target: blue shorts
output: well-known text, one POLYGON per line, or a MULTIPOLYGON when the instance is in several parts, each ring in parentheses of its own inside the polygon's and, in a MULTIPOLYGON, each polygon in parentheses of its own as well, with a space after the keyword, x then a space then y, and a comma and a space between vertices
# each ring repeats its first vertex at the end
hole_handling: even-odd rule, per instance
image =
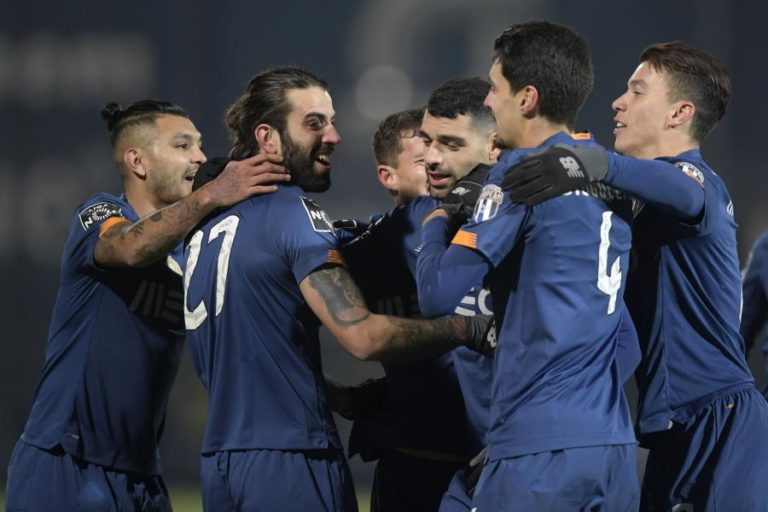
POLYGON ((162 476, 148 476, 122 472, 76 459, 59 448, 46 450, 18 441, 9 462, 6 495, 6 512, 28 511, 33 512, 43 511, 114 512, 120 511, 171 512, 171 504, 162 476))
POLYGON ((201 456, 201 485, 204 510, 213 512, 269 510, 297 510, 319 512, 357 512, 357 502, 351 477, 346 461, 341 453, 335 450, 286 451, 264 450, 223 451, 201 456))
POLYGON ((737 512, 768 509, 768 402, 755 388, 724 396, 699 411, 685 424, 676 424, 669 430, 652 437, 643 483, 641 509, 645 511, 668 510, 692 510, 696 512, 717 511, 737 512))
POLYGON ((471 504, 472 498, 468 495, 466 487, 466 481, 471 470, 469 466, 465 465, 455 473, 449 484, 447 491, 443 494, 439 508, 439 512, 469 512, 471 509, 471 504))
POLYGON ((371 512, 436 512, 439 508, 442 496, 456 471, 462 467, 464 461, 437 461, 411 456, 395 450, 389 450, 381 456, 376 466, 371 497, 371 512))
POLYGON ((472 504, 478 512, 579 511, 583 510, 613 512, 636 511, 639 500, 636 463, 636 445, 623 445, 574 448, 498 460, 488 462, 483 469, 472 504))

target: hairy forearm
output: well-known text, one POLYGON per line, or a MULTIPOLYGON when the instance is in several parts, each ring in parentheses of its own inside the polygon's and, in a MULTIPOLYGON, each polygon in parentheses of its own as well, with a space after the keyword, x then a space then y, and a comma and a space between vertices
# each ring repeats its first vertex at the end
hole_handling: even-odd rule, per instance
POLYGON ((447 318, 435 320, 423 320, 409 319, 387 316, 382 316, 384 327, 374 341, 375 348, 369 358, 384 362, 404 362, 416 360, 444 353, 463 344, 467 336, 465 326, 461 318, 447 318))
POLYGON ((461 344, 466 339, 466 330, 461 319, 419 320, 372 314, 367 307, 360 291, 344 267, 335 267, 312 272, 301 284, 302 291, 313 309, 324 324, 349 353, 361 360, 402 361, 418 359, 445 352, 461 344))
POLYGON ((171 205, 152 213, 133 223, 125 222, 116 225, 103 234, 96 246, 94 257, 99 264, 110 266, 144 267, 161 259, 176 247, 196 224, 214 209, 201 190, 171 205))

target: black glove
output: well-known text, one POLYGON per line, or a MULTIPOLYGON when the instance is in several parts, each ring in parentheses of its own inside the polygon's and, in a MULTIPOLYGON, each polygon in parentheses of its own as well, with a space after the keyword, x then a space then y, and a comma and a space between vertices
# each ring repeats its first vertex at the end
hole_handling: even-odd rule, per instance
POLYGON ((338 219, 332 221, 333 228, 336 230, 342 230, 348 233, 351 239, 359 236, 367 230, 370 224, 354 219, 338 219))
POLYGON ((465 345, 469 348, 489 357, 494 358, 497 342, 496 324, 493 316, 479 314, 472 316, 461 316, 464 321, 467 337, 465 345))
POLYGON ((602 146, 570 145, 558 143, 541 152, 526 157, 506 171, 501 187, 508 191, 511 201, 518 202, 531 206, 574 190, 586 188, 590 183, 604 179, 608 170, 608 160, 606 151, 602 146))
POLYGON ((193 180, 193 190, 196 190, 209 182, 214 180, 224 169, 231 159, 227 157, 215 157, 203 163, 199 168, 193 180))
POLYGON ((465 176, 458 181, 455 186, 443 200, 439 207, 445 209, 453 221, 460 225, 472 217, 475 205, 481 193, 486 177, 492 166, 480 163, 465 176))
POLYGON ((368 379, 358 385, 346 387, 343 392, 343 400, 339 401, 334 409, 341 416, 349 420, 359 420, 369 415, 374 411, 380 408, 388 392, 388 377, 376 378, 368 379))

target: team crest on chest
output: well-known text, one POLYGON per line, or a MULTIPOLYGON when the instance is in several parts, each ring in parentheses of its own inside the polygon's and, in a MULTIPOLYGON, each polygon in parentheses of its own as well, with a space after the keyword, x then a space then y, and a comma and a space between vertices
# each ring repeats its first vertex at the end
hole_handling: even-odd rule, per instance
POLYGON ((84 230, 88 230, 91 226, 108 218, 122 215, 120 207, 114 204, 106 202, 99 202, 88 207, 79 212, 79 219, 84 230))
POLYGON ((703 172, 694 165, 688 162, 681 161, 674 164, 681 169, 683 173, 697 181, 703 188, 704 185, 704 176, 703 172))
POLYGON ((497 185, 489 184, 484 186, 479 197, 474 209, 473 220, 478 223, 491 219, 497 215, 500 206, 503 200, 503 190, 497 185))
POLYGON ((333 226, 327 214, 316 202, 309 198, 301 197, 302 203, 308 215, 313 228, 316 232, 334 232, 333 226))

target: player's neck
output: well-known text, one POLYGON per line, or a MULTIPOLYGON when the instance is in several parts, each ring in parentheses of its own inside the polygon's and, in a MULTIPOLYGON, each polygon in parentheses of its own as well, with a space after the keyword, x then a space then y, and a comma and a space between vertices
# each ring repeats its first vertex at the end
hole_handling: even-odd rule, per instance
POLYGON ((524 126, 520 139, 515 147, 524 148, 534 148, 539 146, 545 141, 559 132, 571 133, 571 131, 566 125, 554 123, 540 117, 536 117, 527 121, 524 126))
POLYGON ((663 140, 657 144, 640 148, 632 154, 627 156, 638 158, 653 159, 663 157, 674 157, 691 150, 699 149, 699 145, 690 140, 663 140))
POLYGON ((128 202, 140 218, 141 218, 163 207, 165 205, 157 205, 145 194, 133 187, 126 185, 125 190, 125 195, 128 202))

